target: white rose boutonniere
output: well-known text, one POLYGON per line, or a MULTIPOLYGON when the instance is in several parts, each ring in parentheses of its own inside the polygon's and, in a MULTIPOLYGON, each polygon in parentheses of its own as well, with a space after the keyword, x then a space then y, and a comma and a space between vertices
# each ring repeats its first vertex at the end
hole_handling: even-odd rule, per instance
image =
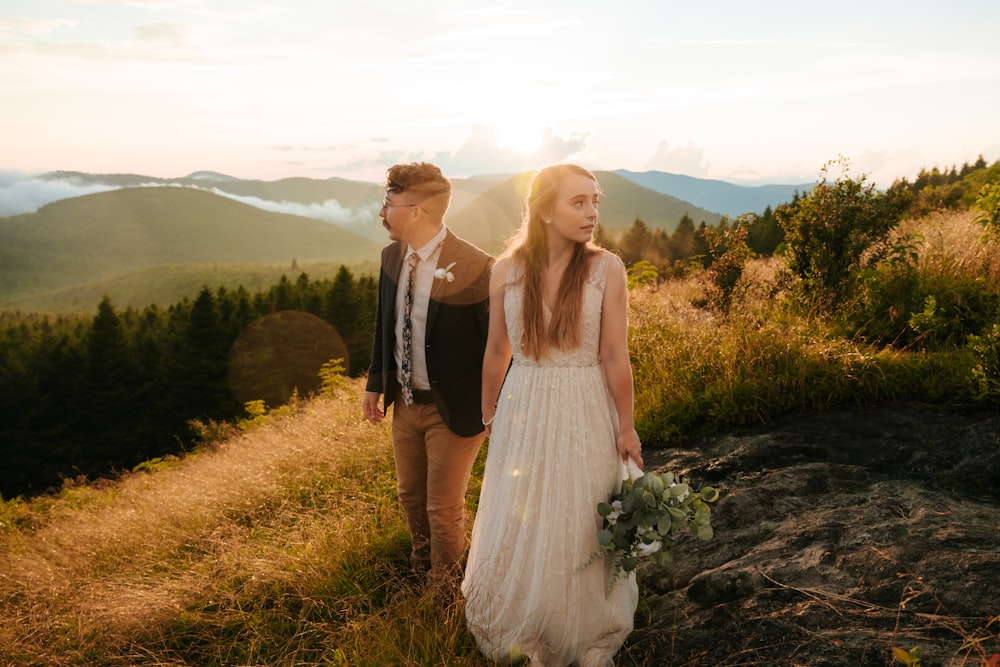
POLYGON ((455 281, 455 277, 451 270, 456 264, 456 262, 452 262, 445 267, 440 267, 435 270, 434 275, 436 279, 446 279, 450 283, 455 281))

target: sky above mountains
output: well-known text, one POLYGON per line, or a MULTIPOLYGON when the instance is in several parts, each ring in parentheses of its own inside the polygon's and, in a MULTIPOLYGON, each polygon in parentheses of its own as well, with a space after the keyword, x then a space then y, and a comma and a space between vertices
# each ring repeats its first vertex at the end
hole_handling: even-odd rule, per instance
POLYGON ((264 181, 293 176, 380 181, 387 166, 399 161, 432 159, 452 176, 521 171, 556 161, 574 161, 595 169, 658 170, 743 184, 813 182, 826 162, 842 155, 881 186, 931 167, 1000 159, 1000 39, 1000 4, 992 0, 843 2, 835 3, 639 0, 611 3, 586 0, 437 1, 364 3, 340 0, 5 0, 0 7, 0 168, 17 174, 61 169, 174 177, 205 169, 264 181))

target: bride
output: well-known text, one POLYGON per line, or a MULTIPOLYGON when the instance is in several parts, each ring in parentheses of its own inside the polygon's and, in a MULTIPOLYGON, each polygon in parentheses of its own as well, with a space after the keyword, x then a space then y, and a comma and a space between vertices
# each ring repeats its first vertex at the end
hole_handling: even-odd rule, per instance
POLYGON ((490 440, 480 501, 462 588, 467 623, 483 655, 496 662, 530 661, 531 666, 608 666, 632 629, 638 594, 634 575, 612 582, 611 563, 595 556, 600 519, 595 507, 619 488, 627 459, 642 467, 641 447, 633 422, 633 382, 627 342, 627 280, 621 260, 592 243, 601 192, 596 178, 586 168, 565 164, 539 170, 531 183, 520 230, 496 265, 491 278, 489 334, 483 368, 483 418, 490 440))

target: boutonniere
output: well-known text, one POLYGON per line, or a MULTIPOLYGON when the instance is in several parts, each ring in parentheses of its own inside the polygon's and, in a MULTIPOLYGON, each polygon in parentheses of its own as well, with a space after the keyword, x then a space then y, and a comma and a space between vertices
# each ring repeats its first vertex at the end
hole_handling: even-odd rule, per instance
POLYGON ((452 262, 445 267, 435 269, 434 275, 436 279, 446 279, 450 283, 455 281, 455 277, 451 270, 456 264, 456 262, 452 262))

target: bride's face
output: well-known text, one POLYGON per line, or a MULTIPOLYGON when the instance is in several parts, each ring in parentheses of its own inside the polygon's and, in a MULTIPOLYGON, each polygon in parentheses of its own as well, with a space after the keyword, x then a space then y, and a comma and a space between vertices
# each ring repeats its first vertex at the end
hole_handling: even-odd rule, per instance
POLYGON ((550 216, 542 216, 547 222, 548 234, 577 243, 585 243, 591 239, 598 220, 598 211, 599 203, 598 184, 587 176, 579 174, 570 174, 558 185, 556 197, 550 216))

